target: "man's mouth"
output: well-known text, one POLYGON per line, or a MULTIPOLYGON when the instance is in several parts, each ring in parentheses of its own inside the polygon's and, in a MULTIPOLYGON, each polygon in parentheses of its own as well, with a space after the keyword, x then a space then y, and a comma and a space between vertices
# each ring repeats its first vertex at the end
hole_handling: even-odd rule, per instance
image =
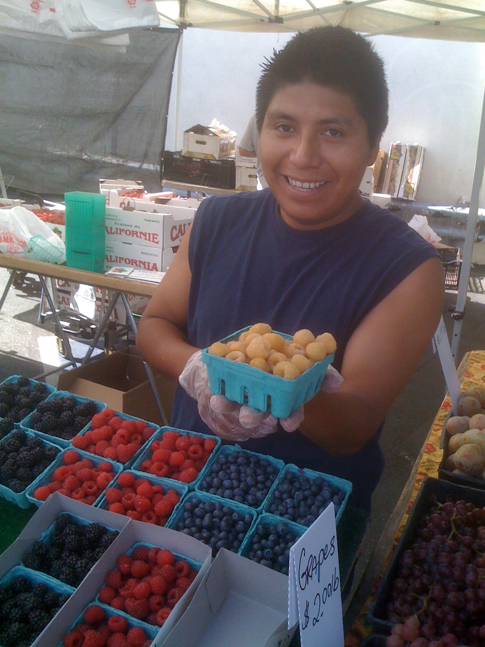
POLYGON ((291 187, 295 188, 302 191, 311 191, 317 189, 325 184, 325 182, 304 182, 290 178, 291 177, 287 176, 287 180, 291 187))

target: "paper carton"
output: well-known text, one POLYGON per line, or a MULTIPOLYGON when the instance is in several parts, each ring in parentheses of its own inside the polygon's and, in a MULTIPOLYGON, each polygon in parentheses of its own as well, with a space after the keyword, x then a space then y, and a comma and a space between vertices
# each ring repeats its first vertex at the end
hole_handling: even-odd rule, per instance
POLYGON ((257 172, 255 167, 250 168, 241 166, 236 166, 236 190, 245 191, 257 190, 257 183, 258 177, 257 172))
POLYGON ((140 181, 136 181, 120 179, 99 179, 99 192, 106 195, 112 190, 118 193, 136 190, 137 191, 144 191, 144 186, 140 181))
POLYGON ((162 266, 162 249, 147 246, 107 240, 105 250, 105 271, 115 266, 125 266, 157 272, 163 271, 162 266))
POLYGON ((240 154, 239 149, 236 149, 236 167, 240 167, 255 168, 257 167, 257 160, 256 153, 253 158, 253 156, 244 156, 240 154))
POLYGON ((191 157, 192 156, 201 158, 218 160, 235 154, 236 142, 236 135, 233 133, 225 133, 217 134, 210 128, 197 124, 183 133, 182 155, 191 157))
POLYGON ((290 642, 296 628, 287 631, 288 585, 288 577, 222 548, 218 553, 182 618, 163 643, 164 647, 225 647, 286 647, 290 642))
MULTIPOLYGON (((63 372, 59 376, 58 388, 72 393, 104 402, 112 409, 157 424, 163 424, 151 386, 148 379, 143 361, 135 347, 129 347, 123 352, 116 352, 72 370, 63 372)), ((164 411, 169 420, 173 399, 177 384, 162 376, 155 374, 155 380, 164 411)))
POLYGON ((372 201, 373 189, 373 172, 371 167, 367 167, 366 169, 360 185, 359 190, 362 196, 372 201))
POLYGON ((393 197, 397 197, 402 177, 406 153, 405 146, 400 142, 391 143, 382 190, 382 193, 389 194, 393 197))

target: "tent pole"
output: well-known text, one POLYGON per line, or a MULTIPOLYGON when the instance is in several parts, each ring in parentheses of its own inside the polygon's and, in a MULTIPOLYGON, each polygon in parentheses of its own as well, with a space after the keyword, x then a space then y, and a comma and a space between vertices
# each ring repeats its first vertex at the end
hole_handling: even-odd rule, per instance
POLYGON ((177 74, 177 83, 176 106, 175 123, 174 127, 175 131, 174 136, 174 150, 177 151, 179 150, 179 130, 180 110, 181 96, 182 74, 183 45, 183 40, 184 32, 182 31, 179 41, 178 51, 177 74))
POLYGON ((461 330, 465 309, 471 263, 472 253, 478 216, 480 192, 483 180, 485 157, 485 94, 484 99, 477 148, 475 173, 473 181, 471 197, 466 230, 462 265, 458 289, 457 300, 455 309, 451 316, 455 320, 452 335, 451 347, 453 356, 456 363, 461 334, 461 330))

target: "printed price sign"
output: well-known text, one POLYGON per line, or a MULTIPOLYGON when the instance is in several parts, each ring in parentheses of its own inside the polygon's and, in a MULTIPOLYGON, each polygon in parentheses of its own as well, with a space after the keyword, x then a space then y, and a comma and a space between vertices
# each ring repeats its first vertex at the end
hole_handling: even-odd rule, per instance
POLYGON ((344 638, 340 578, 334 504, 331 503, 290 550, 289 567, 289 592, 288 627, 294 626, 298 621, 300 626, 300 638, 302 647, 344 647, 344 638))
POLYGON ((446 329, 442 316, 438 327, 433 339, 437 349, 445 379, 452 403, 453 414, 457 415, 457 403, 461 396, 461 385, 457 374, 446 329))

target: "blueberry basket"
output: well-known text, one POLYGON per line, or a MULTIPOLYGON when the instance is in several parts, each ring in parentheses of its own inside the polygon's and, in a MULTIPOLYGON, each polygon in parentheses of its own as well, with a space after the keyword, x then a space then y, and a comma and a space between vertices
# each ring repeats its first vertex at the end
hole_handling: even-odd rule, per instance
MULTIPOLYGON (((45 576, 64 583, 68 586, 73 586, 75 589, 85 578, 88 572, 81 578, 78 577, 75 584, 70 584, 52 574, 29 565, 27 559, 30 554, 34 544, 43 544, 48 553, 52 547, 51 540, 56 527, 57 518, 49 527, 45 529, 39 537, 25 552, 22 557, 21 563, 24 567, 41 573, 45 576)), ((83 518, 68 512, 63 512, 62 515, 70 517, 75 525, 79 527, 86 527, 91 526, 94 522, 88 519, 83 518)), ((86 560, 89 548, 89 544, 83 548, 82 556, 83 560, 86 560)), ((117 529, 101 526, 108 532, 115 532, 120 533, 117 529)), ((90 571, 99 558, 91 561, 90 571)), ((49 568, 49 564, 43 563, 44 568, 49 568)), ((99 549, 99 543, 97 539, 91 542, 97 541, 96 545, 99 549)), ((73 555, 76 549, 72 548, 73 555)), ((114 541, 116 537, 113 536, 112 541, 114 541)), ((40 557, 43 561, 46 558, 40 557)))
POLYGON ((333 498, 338 495, 340 502, 334 501, 335 509, 336 525, 340 521, 352 489, 352 483, 341 478, 307 469, 302 469, 292 464, 287 464, 278 477, 277 481, 263 507, 264 512, 268 512, 284 518, 304 526, 309 527, 333 498), (308 508, 308 512, 301 512, 301 507, 297 510, 289 503, 293 501, 287 497, 289 493, 285 492, 285 496, 278 497, 278 493, 285 481, 292 480, 302 481, 307 478, 310 484, 307 490, 313 487, 318 488, 308 496, 314 497, 320 494, 323 498, 321 503, 314 502, 306 503, 305 491, 299 486, 295 503, 303 504, 308 508), (285 502, 280 505, 285 506, 286 513, 278 510, 278 498, 285 502), (302 516, 306 518, 311 517, 306 520, 297 521, 302 516), (324 489, 329 491, 324 493, 324 489))
MULTIPOLYGON (((27 491, 33 487, 37 487, 37 485, 42 479, 46 471, 50 469, 50 465, 40 474, 21 492, 15 492, 3 484, 0 483, 0 497, 1 497, 23 509, 30 507, 31 503, 27 496, 27 491)), ((53 447, 59 454, 61 450, 58 446, 51 442, 40 439, 44 447, 53 447)), ((17 429, 14 429, 0 441, 0 450, 2 447, 2 443, 7 442, 8 440, 17 429)), ((36 436, 31 432, 23 429, 21 430, 27 438, 36 436)))
POLYGON ((272 457, 246 450, 237 445, 222 445, 207 467, 203 477, 198 483, 196 492, 205 492, 246 505, 258 511, 262 511, 264 502, 275 486, 278 476, 285 465, 283 461, 272 457), (265 472, 269 476, 263 486, 258 485, 262 481, 263 473, 255 474, 253 470, 234 476, 234 472, 226 470, 238 466, 235 461, 236 455, 246 461, 258 461, 264 465, 255 469, 265 472), (237 478, 239 483, 234 484, 237 478))
POLYGON ((183 504, 171 519, 167 527, 189 535, 201 541, 212 548, 214 554, 222 547, 234 552, 238 552, 257 514, 253 509, 238 503, 210 494, 195 492, 189 492, 184 499, 183 504), (225 522, 218 539, 214 526, 220 525, 225 522), (209 519, 205 519, 206 513, 211 514, 220 522, 209 519), (200 511, 191 518, 185 518, 186 514, 192 514, 196 509, 200 511), (243 518, 242 520, 233 516, 235 513, 243 518), (238 533, 231 539, 230 533, 238 533), (205 511, 201 510, 200 505, 204 505, 205 511), (240 528, 235 526, 242 521, 240 528))
MULTIPOLYGON (((43 501, 36 499, 34 493, 37 488, 49 484, 54 471, 59 467, 64 464, 63 461, 64 456, 67 451, 74 451, 79 454, 81 459, 89 459, 93 463, 95 467, 101 463, 108 463, 113 467, 111 472, 113 476, 112 483, 116 476, 122 469, 120 464, 114 462, 77 449, 72 450, 68 449, 61 450, 60 453, 50 468, 45 471, 26 491, 26 497, 28 501, 39 507, 42 505, 43 501)), ((95 507, 100 500, 105 491, 111 484, 110 482, 99 495, 93 504, 95 507)))
MULTIPOLYGON (((408 554, 407 550, 412 551, 412 546, 416 543, 425 541, 420 523, 429 518, 437 502, 439 508, 448 502, 464 501, 480 508, 480 515, 485 505, 485 491, 448 482, 444 480, 425 476, 409 514, 407 521, 397 544, 392 553, 375 595, 370 605, 367 616, 366 621, 374 632, 386 636, 390 634, 393 626, 402 621, 395 619, 389 620, 387 604, 391 601, 392 586, 395 580, 400 578, 401 558, 408 554)), ((439 573, 431 575, 431 585, 439 584, 438 579, 439 573)), ((429 587, 419 593, 423 600, 429 594, 429 587)), ((417 567, 421 568, 419 559, 413 558, 417 567)), ((460 640, 459 644, 467 644, 468 640, 460 640)), ((454 517, 454 526, 458 520, 454 517)))
MULTIPOLYGON (((135 627, 141 627, 145 633, 146 637, 148 641, 153 641, 158 633, 160 628, 137 619, 123 611, 118 610, 97 601, 96 606, 102 608, 105 613, 106 621, 113 616, 121 616, 127 620, 128 630, 135 627)), ((66 635, 75 629, 77 626, 82 625, 87 626, 83 619, 84 611, 94 604, 89 604, 72 624, 66 632, 66 635)), ((63 640, 56 647, 64 647, 63 640)))
MULTIPOLYGON (((119 412, 115 411, 115 416, 123 420, 127 420, 138 421, 142 422, 148 427, 152 428, 154 431, 152 436, 160 429, 159 425, 146 421, 136 417, 130 416, 126 414, 119 412)), ((141 454, 146 446, 150 439, 146 439, 148 440, 142 442, 140 447, 131 459, 124 463, 118 460, 114 459, 109 459, 121 464, 125 469, 130 468, 141 454)), ((90 423, 80 431, 77 435, 84 436, 88 431, 92 431, 92 424, 90 423)))
MULTIPOLYGON (((44 400, 57 390, 51 385, 18 375, 13 375, 6 379, 0 383, 0 392, 6 387, 11 384, 16 386, 21 379, 31 392, 35 390, 41 390, 42 394, 46 396, 41 399, 44 400)), ((3 415, 0 412, 0 418, 5 417, 9 417, 8 412, 3 415)), ((31 407, 31 411, 35 409, 35 404, 31 407)), ((21 423, 22 419, 14 421, 21 423)), ((25 418, 26 414, 22 417, 25 418)))
MULTIPOLYGON (((21 421, 21 427, 35 432, 35 434, 61 447, 67 447, 71 445, 71 439, 65 439, 33 428, 31 421, 35 411, 21 421)), ((78 396, 66 391, 54 391, 46 400, 46 402, 51 402, 56 399, 71 398, 75 400, 77 406, 81 405, 88 402, 93 402, 96 408, 96 414, 107 408, 106 404, 101 402, 80 396, 78 396)), ((90 423, 86 423, 77 433, 84 431, 90 423)))
MULTIPOLYGON (((165 433, 172 430, 182 436, 196 436, 205 439, 212 439, 216 444, 209 457, 206 463, 200 471, 197 477, 191 482, 187 484, 189 489, 194 489, 206 473, 209 465, 218 451, 221 444, 221 439, 216 436, 170 427, 161 427, 149 440, 144 446, 142 451, 131 467, 131 468, 144 474, 152 474, 149 472, 145 472, 141 467, 144 462, 152 457, 152 446, 155 441, 160 441, 165 433)), ((180 482, 175 479, 168 477, 164 477, 174 483, 180 482)), ((160 478, 163 476, 154 474, 160 478)))
MULTIPOLYGON (((239 363, 208 353, 208 349, 203 349, 201 358, 207 367, 211 391, 217 395, 223 395, 229 400, 244 404, 264 412, 269 412, 277 418, 285 418, 300 406, 309 400, 320 390, 326 371, 334 356, 333 354, 318 362, 294 380, 288 380, 253 367, 248 364, 239 363)), ((242 332, 246 331, 251 327, 246 327, 221 340, 222 343, 237 340, 242 332)), ((292 340, 292 336, 277 332, 286 339, 292 340)))
POLYGON ((240 555, 273 569, 288 575, 289 557, 289 548, 306 532, 307 528, 303 526, 269 513, 264 513, 256 517, 239 551, 240 555), (260 526, 265 527, 262 533, 260 526))
MULTIPOLYGON (((151 474, 144 472, 132 470, 122 470, 108 487, 111 488, 121 489, 118 483, 119 475, 128 471, 135 475, 135 479, 145 479, 152 485, 158 485, 162 487, 165 492, 172 489, 176 491, 180 496, 180 500, 174 507, 165 525, 168 525, 182 505, 183 500, 189 489, 187 485, 172 479, 166 479, 161 477, 157 477, 151 474)), ((96 507, 98 507, 109 511, 109 505, 106 496, 106 490, 96 504, 96 507)))

